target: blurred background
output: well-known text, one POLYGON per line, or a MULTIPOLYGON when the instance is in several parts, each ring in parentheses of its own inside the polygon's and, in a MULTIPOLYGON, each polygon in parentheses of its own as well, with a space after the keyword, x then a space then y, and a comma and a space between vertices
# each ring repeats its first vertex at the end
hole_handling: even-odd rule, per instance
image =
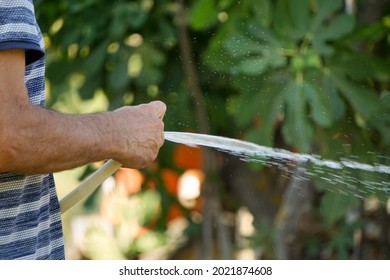
MULTIPOLYGON (((35 0, 37 17, 44 35, 47 52, 47 77, 48 107, 65 113, 90 113, 115 109, 124 105, 134 105, 158 99, 164 101, 168 108, 165 118, 165 130, 204 133, 224 136, 300 153, 316 154, 337 161, 347 158, 371 165, 390 165, 390 0, 240 0, 138 0, 61 0, 53 1, 35 0)), ((197 148, 166 142, 154 164, 142 170, 121 169, 111 177, 90 197, 63 215, 67 259, 390 259, 390 174, 364 172, 353 169, 324 172, 312 171, 310 166, 292 162, 276 165, 247 160, 211 149, 197 148)), ((103 163, 94 164, 55 174, 59 194, 61 198, 103 163)))

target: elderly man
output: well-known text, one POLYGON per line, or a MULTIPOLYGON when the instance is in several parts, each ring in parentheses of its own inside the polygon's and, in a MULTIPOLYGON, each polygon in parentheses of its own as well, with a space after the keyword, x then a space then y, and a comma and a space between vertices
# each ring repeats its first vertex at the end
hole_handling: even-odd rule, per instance
POLYGON ((92 162, 112 158, 122 163, 124 167, 141 168, 152 162, 156 157, 164 141, 164 124, 162 120, 166 109, 165 104, 158 101, 137 106, 126 106, 113 111, 87 115, 69 115, 45 109, 44 69, 45 65, 45 54, 42 36, 35 17, 33 0, 0 0, 0 259, 64 259, 63 235, 59 205, 52 174, 50 173, 72 168, 92 162))

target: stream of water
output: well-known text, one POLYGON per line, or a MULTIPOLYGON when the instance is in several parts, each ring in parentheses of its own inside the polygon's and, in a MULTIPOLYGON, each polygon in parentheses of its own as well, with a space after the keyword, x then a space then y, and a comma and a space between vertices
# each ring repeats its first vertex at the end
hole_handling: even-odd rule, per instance
POLYGON ((339 161, 325 159, 318 155, 309 154, 295 153, 286 150, 267 147, 258 145, 254 143, 220 136, 182 132, 165 132, 165 139, 172 142, 184 144, 190 146, 201 146, 213 148, 237 156, 241 159, 250 162, 259 162, 269 166, 274 166, 288 172, 292 172, 288 166, 296 163, 310 164, 310 168, 302 168, 305 175, 302 180, 308 179, 305 177, 313 177, 321 179, 330 186, 345 185, 343 189, 338 188, 338 191, 347 194, 352 194, 362 198, 366 197, 369 192, 373 192, 380 191, 390 195, 390 166, 378 164, 373 165, 347 159, 343 159, 339 161), (359 177, 358 175, 352 171, 360 171, 359 177))

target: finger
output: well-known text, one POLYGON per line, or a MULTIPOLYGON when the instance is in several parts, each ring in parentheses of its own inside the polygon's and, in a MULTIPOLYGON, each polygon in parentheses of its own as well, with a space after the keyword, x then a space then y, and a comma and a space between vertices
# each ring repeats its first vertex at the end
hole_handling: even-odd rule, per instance
POLYGON ((165 104, 163 102, 159 101, 154 101, 148 104, 153 107, 153 109, 157 116, 161 119, 163 119, 164 116, 167 108, 165 104))

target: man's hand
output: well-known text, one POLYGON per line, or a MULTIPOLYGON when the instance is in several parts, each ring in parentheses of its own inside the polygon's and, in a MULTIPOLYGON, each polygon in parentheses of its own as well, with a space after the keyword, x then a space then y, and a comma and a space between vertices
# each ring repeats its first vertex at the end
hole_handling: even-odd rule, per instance
POLYGON ((116 142, 121 143, 116 155, 114 155, 114 159, 122 163, 124 167, 135 168, 141 168, 146 166, 156 159, 158 152, 164 141, 164 124, 162 120, 166 110, 166 105, 159 101, 155 101, 148 104, 144 104, 136 106, 129 106, 118 109, 112 113, 118 130, 112 137, 117 137, 116 142))
POLYGON ((111 112, 81 115, 68 115, 43 108, 30 104, 24 79, 25 67, 25 55, 24 50, 0 51, 0 172, 7 172, 31 174, 55 172, 73 168, 92 162, 106 160, 112 158, 122 163, 124 167, 140 168, 150 164, 156 157, 158 152, 164 141, 164 124, 162 120, 166 110, 165 104, 159 101, 149 103, 136 106, 126 106, 111 112))

